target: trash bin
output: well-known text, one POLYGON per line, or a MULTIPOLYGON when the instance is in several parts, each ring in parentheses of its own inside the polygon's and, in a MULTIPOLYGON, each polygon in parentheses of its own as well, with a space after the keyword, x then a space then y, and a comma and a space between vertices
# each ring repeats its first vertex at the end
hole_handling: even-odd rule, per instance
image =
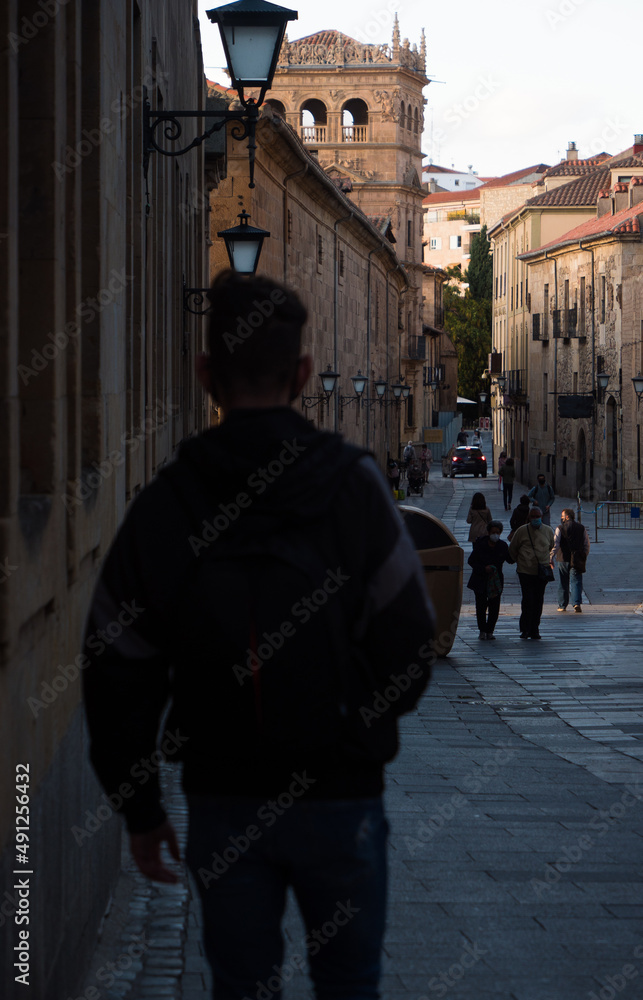
POLYGON ((412 506, 399 506, 400 510, 424 568, 427 587, 436 612, 436 636, 433 647, 440 658, 449 654, 454 642, 462 604, 464 552, 449 529, 435 515, 412 506))

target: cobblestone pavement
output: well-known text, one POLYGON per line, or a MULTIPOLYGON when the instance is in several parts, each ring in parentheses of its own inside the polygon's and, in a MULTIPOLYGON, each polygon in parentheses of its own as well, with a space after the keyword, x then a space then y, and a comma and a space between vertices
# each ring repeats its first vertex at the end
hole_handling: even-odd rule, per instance
MULTIPOLYGON (((518 640, 519 586, 509 566, 496 643, 479 643, 470 592, 465 589, 463 612, 452 655, 437 663, 432 684, 415 712, 402 721, 402 752, 388 769, 386 803, 392 829, 390 851, 391 885, 382 997, 446 997, 450 1000, 639 1000, 643 995, 643 948, 640 943, 643 869, 643 616, 635 613, 643 600, 643 533, 614 531, 590 550, 582 615, 556 613, 556 585, 549 586, 539 643, 518 640)), ((122 997, 210 1000, 209 983, 199 937, 199 914, 192 886, 151 886, 137 873, 124 853, 123 871, 83 995, 88 1000, 122 997), (123 971, 110 986, 108 961, 123 971)), ((466 515, 473 490, 482 489, 494 514, 509 525, 494 478, 442 480, 436 468, 424 498, 409 501, 442 517, 468 553, 466 515)), ((303 928, 291 899, 285 922, 287 952, 284 966, 285 1000, 304 1000, 312 995, 307 977, 294 969, 289 957, 304 953, 303 928)), ((167 801, 183 838, 187 817, 175 769, 166 767, 167 801)), ((562 499, 555 502, 554 515, 573 502, 562 499)))

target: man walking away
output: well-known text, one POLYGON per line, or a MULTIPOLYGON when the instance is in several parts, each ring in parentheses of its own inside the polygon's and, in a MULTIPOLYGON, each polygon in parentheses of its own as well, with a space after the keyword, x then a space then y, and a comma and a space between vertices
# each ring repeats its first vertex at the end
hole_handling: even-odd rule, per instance
POLYGON ((530 510, 528 522, 517 529, 511 541, 509 551, 511 560, 516 561, 522 596, 519 627, 521 639, 540 640, 539 626, 542 614, 546 581, 538 567, 550 565, 550 552, 553 545, 554 534, 551 527, 543 524, 541 509, 534 507, 530 510))
POLYGON ((503 498, 505 511, 509 511, 511 508, 516 471, 513 457, 508 457, 503 465, 499 470, 499 476, 502 480, 503 488, 503 498))
POLYGON ((540 472, 537 477, 537 485, 532 488, 528 494, 534 505, 540 508, 542 512, 542 519, 543 523, 549 526, 551 522, 551 514, 550 509, 555 497, 554 491, 550 484, 546 483, 546 476, 540 472))
POLYGON ((575 613, 581 613, 582 595, 582 578, 590 548, 590 538, 584 525, 576 523, 574 509, 563 509, 561 516, 561 523, 554 531, 554 543, 551 553, 551 561, 558 563, 559 578, 558 597, 558 612, 565 612, 571 598, 575 613))
POLYGON ((164 883, 177 880, 160 853, 164 843, 178 859, 176 836, 162 805, 157 771, 142 768, 160 746, 179 746, 189 810, 187 861, 201 896, 205 945, 217 1000, 241 1000, 269 987, 283 961, 282 919, 288 887, 292 885, 308 932, 308 961, 317 996, 377 998, 385 915, 387 823, 382 809, 383 767, 397 752, 397 717, 413 708, 428 683, 433 619, 418 557, 372 457, 333 434, 319 431, 290 407, 310 376, 312 361, 299 350, 306 310, 294 292, 265 278, 245 278, 229 271, 216 279, 211 290, 210 356, 199 358, 199 378, 221 406, 223 424, 183 443, 176 460, 136 497, 105 561, 90 612, 85 648, 89 664, 83 675, 92 762, 106 791, 122 804, 134 860, 145 876, 164 883), (138 616, 107 647, 95 638, 115 617, 124 601, 137 606, 138 616), (320 946, 318 927, 336 927, 320 946), (157 735, 170 701, 162 739, 157 735), (252 329, 250 337, 238 338, 238 329, 252 329))

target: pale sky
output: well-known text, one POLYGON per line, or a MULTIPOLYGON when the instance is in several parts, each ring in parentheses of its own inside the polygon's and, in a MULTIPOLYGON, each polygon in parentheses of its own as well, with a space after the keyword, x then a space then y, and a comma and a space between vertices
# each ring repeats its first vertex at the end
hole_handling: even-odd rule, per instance
MULTIPOLYGON (((394 12, 398 13, 402 38, 419 43, 422 26, 427 34, 427 75, 436 80, 424 90, 427 101, 422 151, 440 165, 466 171, 469 164, 482 176, 498 176, 541 162, 552 165, 564 158, 568 141, 575 141, 581 158, 604 151, 614 154, 632 145, 634 133, 643 133, 643 114, 638 47, 643 16, 641 0, 419 0, 304 0, 279 4, 299 11, 299 19, 288 26, 291 41, 321 30, 336 29, 362 42, 390 43, 394 12)), ((206 77, 227 84, 218 28, 207 20, 203 11, 221 5, 211 0, 199 0, 206 77)))

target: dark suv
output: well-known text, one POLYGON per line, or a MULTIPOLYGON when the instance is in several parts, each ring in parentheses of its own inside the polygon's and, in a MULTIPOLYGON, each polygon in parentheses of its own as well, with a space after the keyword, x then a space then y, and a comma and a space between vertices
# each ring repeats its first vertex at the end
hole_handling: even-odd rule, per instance
POLYGON ((475 477, 482 476, 484 479, 487 475, 487 466, 486 459, 479 447, 454 446, 442 459, 442 473, 443 477, 449 476, 453 478, 457 475, 471 474, 475 477))

